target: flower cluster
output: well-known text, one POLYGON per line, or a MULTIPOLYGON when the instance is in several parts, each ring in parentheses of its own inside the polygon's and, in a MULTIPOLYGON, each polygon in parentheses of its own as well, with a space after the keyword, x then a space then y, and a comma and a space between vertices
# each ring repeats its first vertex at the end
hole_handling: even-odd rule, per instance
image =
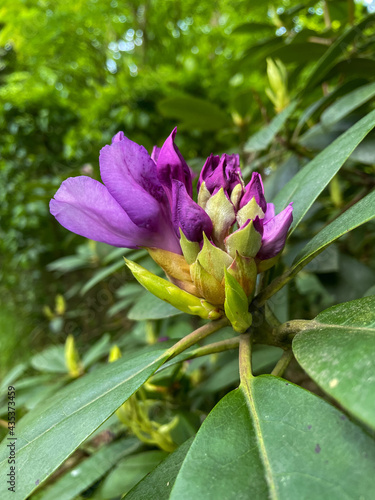
POLYGON ((154 147, 150 157, 145 148, 127 139, 121 131, 100 152, 100 171, 103 184, 89 177, 81 176, 65 180, 50 203, 50 211, 62 225, 71 231, 91 239, 115 246, 133 248, 146 247, 152 257, 163 269, 172 283, 189 294, 209 302, 218 310, 222 309, 225 301, 225 275, 229 272, 236 280, 250 301, 253 293, 257 274, 272 266, 285 244, 287 233, 292 221, 292 203, 276 216, 274 205, 266 202, 261 176, 254 172, 250 181, 246 186, 241 175, 238 155, 209 155, 199 176, 197 202, 193 200, 192 173, 174 142, 176 132, 175 128, 161 148, 154 147))

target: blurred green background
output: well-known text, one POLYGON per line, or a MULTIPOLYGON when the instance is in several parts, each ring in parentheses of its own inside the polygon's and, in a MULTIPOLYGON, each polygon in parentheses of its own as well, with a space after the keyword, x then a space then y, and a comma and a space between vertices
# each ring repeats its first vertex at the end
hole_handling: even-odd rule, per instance
MULTIPOLYGON (((374 105, 370 99, 322 128, 324 110, 346 94, 373 82, 375 75, 375 39, 372 21, 355 29, 351 38, 340 38, 375 10, 375 2, 343 0, 321 2, 284 0, 265 2, 242 1, 152 0, 135 1, 65 0, 16 0, 9 2, 0 3, 0 240, 1 266, 0 303, 0 378, 12 367, 49 345, 63 344, 68 334, 74 335, 81 348, 108 333, 116 341, 132 328, 132 319, 142 319, 141 308, 126 315, 143 292, 131 281, 122 263, 123 251, 85 240, 61 228, 49 213, 48 202, 64 178, 84 174, 99 179, 98 152, 119 130, 151 151, 153 144, 161 145, 174 126, 178 125, 177 143, 186 159, 197 172, 210 153, 239 152, 246 177, 255 169, 263 173, 270 198, 305 163, 374 105), (247 144, 250 136, 267 125, 296 95, 299 99, 297 111, 269 142, 253 148, 247 144), (305 89, 305 83, 319 63, 322 69, 305 89)), ((328 253, 319 266, 305 270, 289 291, 294 298, 290 305, 286 290, 275 306, 282 321, 291 317, 311 317, 332 303, 362 296, 374 283, 374 225, 357 230, 328 253)), ((285 258, 287 262, 305 240, 354 200, 362 198, 373 186, 375 141, 370 136, 365 146, 335 180, 314 207, 314 221, 307 220, 295 234, 285 258)), ((169 318, 154 322, 142 321, 132 332, 131 342, 155 340, 159 336, 180 336, 191 330, 190 318, 179 321, 169 318)), ((147 264, 144 251, 133 252, 130 257, 147 264)))

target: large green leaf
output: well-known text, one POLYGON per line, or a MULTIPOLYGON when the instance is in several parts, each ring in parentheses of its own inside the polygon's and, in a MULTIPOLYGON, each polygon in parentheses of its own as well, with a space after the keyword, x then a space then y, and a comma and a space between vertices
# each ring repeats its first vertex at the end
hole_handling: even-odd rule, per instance
POLYGON ((106 267, 98 269, 92 276, 85 284, 80 291, 81 295, 85 294, 92 288, 97 284, 104 280, 120 269, 125 267, 123 259, 119 259, 119 260, 112 264, 106 267))
POLYGON ((296 336, 293 342, 293 350, 298 361, 306 371, 323 389, 360 420, 375 428, 375 334, 375 295, 366 297, 332 307, 321 313, 305 327, 303 331, 296 336))
POLYGON ((193 438, 190 438, 178 448, 175 452, 171 454, 129 492, 126 496, 126 500, 148 500, 152 499, 163 500, 168 500, 172 488, 183 461, 191 445, 193 438))
POLYGON ((278 211, 282 209, 291 202, 294 202, 293 207, 293 218, 292 231, 295 229, 315 200, 328 184, 356 147, 375 126, 375 110, 364 117, 338 138, 304 167, 292 180, 287 183, 274 200, 275 205, 278 211))
POLYGON ((125 456, 132 453, 138 449, 140 445, 140 441, 135 438, 125 438, 108 446, 104 446, 97 452, 69 471, 52 485, 39 500, 72 500, 98 480, 105 475, 105 473, 117 464, 117 462, 125 456))
POLYGON ((375 21, 375 16, 373 13, 356 25, 351 27, 341 35, 337 39, 328 49, 314 67, 305 85, 303 93, 307 92, 319 82, 320 82, 329 71, 337 59, 345 53, 345 51, 349 49, 350 45, 355 39, 357 37, 362 35, 362 31, 366 29, 371 23, 375 21))
MULTIPOLYGON (((29 413, 17 424, 16 432, 17 440, 17 490, 13 498, 20 500, 25 498, 41 483, 126 400, 134 393, 165 360, 165 350, 160 348, 146 351, 129 359, 122 359, 98 369, 69 385, 29 413)), ((9 471, 7 447, 3 446, 0 452, 0 476, 4 478, 9 471)))
POLYGON ((152 319, 161 319, 178 315, 183 313, 170 304, 147 292, 142 295, 137 301, 133 307, 129 310, 128 315, 129 319, 138 321, 152 319))
POLYGON ((116 467, 106 478, 100 490, 100 497, 102 500, 118 498, 129 491, 161 462, 167 456, 166 452, 159 450, 153 450, 151 451, 147 451, 126 457, 119 462, 116 467))
POLYGON ((320 119, 324 126, 328 127, 340 120, 375 96, 375 83, 370 83, 360 87, 350 92, 336 101, 323 112, 320 119))
POLYGON ((360 225, 365 223, 375 217, 375 191, 373 191, 345 212, 322 230, 313 238, 309 241, 307 245, 303 248, 294 261, 291 272, 304 266, 329 245, 337 239, 360 225))
POLYGON ((230 124, 230 120, 227 114, 214 104, 203 99, 190 96, 181 96, 179 97, 171 97, 164 99, 158 103, 158 107, 163 116, 180 120, 184 124, 193 128, 210 131, 218 130, 230 124))
POLYGON ((341 412, 321 399, 294 385, 276 377, 265 375, 250 379, 247 389, 241 387, 223 398, 205 420, 187 454, 172 490, 170 500, 189 500, 193 498, 209 500, 223 498, 227 500, 262 500, 269 498, 276 500, 307 499, 315 500, 372 499, 375 488, 375 476, 372 471, 375 458, 375 443, 365 432, 347 419, 341 412))
POLYGON ((244 147, 244 150, 247 152, 260 151, 266 149, 271 143, 274 138, 281 129, 287 120, 291 115, 295 109, 297 104, 295 101, 286 108, 280 113, 274 117, 268 125, 249 138, 244 147))

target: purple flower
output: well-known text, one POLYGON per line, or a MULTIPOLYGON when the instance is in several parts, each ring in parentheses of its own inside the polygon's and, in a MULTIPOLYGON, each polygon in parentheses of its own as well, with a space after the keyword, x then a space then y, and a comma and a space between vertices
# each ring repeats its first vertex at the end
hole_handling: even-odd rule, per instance
MULTIPOLYGON (((184 284, 186 289, 193 290, 188 263, 193 262, 203 245, 203 235, 217 250, 212 264, 220 255, 216 279, 221 287, 223 262, 232 263, 238 254, 248 260, 246 264, 253 274, 254 262, 268 261, 280 253, 284 246, 292 218, 292 203, 276 216, 274 205, 266 202, 261 175, 255 172, 246 187, 241 176, 238 155, 209 155, 203 167, 198 181, 199 205, 192 199, 192 173, 174 142, 176 134, 175 128, 160 149, 155 146, 150 157, 145 148, 126 138, 122 132, 115 135, 111 144, 101 149, 99 161, 102 183, 85 176, 70 178, 63 182, 50 203, 50 211, 64 227, 80 235, 115 246, 132 248, 147 247, 156 261, 163 267, 170 278, 184 284), (185 237, 183 245, 189 256, 184 259, 180 229, 185 237), (173 257, 154 251, 158 249, 178 254, 173 257), (226 252, 228 256, 224 257, 219 252, 226 252)), ((194 277, 202 290, 202 273, 211 272, 196 265, 194 277)), ((272 265, 270 260, 257 269, 262 271, 272 265)), ((236 261, 236 270, 245 264, 236 261)))
POLYGON ((203 181, 205 182, 205 186, 212 195, 216 194, 223 187, 225 192, 229 197, 236 185, 241 183, 241 172, 239 162, 239 155, 235 154, 231 155, 224 154, 220 157, 216 155, 211 154, 207 159, 202 169, 197 186, 198 192, 203 181))
POLYGON ((99 159, 101 176, 103 184, 91 178, 82 176, 65 180, 50 203, 50 211, 61 224, 71 231, 88 238, 115 246, 132 248, 143 247, 153 247, 181 254, 179 227, 182 227, 187 237, 192 241, 201 241, 203 237, 202 231, 211 236, 212 224, 207 214, 192 199, 192 183, 190 170, 174 142, 176 128, 168 138, 160 150, 155 147, 151 158, 143 147, 126 138, 122 132, 115 135, 111 145, 107 145, 101 150, 99 159))
POLYGON ((284 248, 288 231, 293 219, 292 212, 293 208, 291 203, 281 212, 275 216, 275 208, 272 203, 268 203, 266 213, 263 222, 263 230, 262 245, 257 255, 260 260, 264 260, 269 259, 277 255, 284 248))
POLYGON ((214 243, 221 248, 226 240, 233 232, 233 223, 230 218, 231 213, 236 216, 235 220, 240 228, 235 232, 237 233, 246 228, 251 219, 254 223, 254 227, 262 236, 260 249, 256 255, 258 261, 272 259, 284 248, 288 231, 293 219, 292 214, 292 203, 276 216, 273 203, 267 203, 264 194, 264 189, 261 176, 258 172, 253 173, 250 181, 244 188, 240 188, 235 197, 231 196, 234 188, 239 185, 243 187, 238 155, 224 155, 220 158, 211 154, 206 160, 199 178, 198 191, 203 188, 202 183, 207 188, 206 195, 202 197, 202 204, 211 217, 214 227, 218 227, 222 221, 224 214, 228 214, 228 223, 225 227, 227 231, 219 234, 223 241, 214 238, 214 243), (215 195, 222 187, 228 199, 218 198, 215 205, 213 200, 215 195), (212 198, 211 204, 208 202, 210 194, 212 198))

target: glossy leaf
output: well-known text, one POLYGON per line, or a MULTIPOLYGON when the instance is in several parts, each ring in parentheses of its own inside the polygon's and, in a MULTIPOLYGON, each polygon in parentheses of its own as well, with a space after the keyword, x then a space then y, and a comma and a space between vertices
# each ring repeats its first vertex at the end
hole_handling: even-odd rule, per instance
MULTIPOLYGON (((30 412, 17 425, 17 467, 18 475, 16 500, 26 497, 42 482, 125 401, 138 389, 163 362, 165 358, 164 348, 145 352, 128 359, 123 359, 103 367, 79 379, 62 390, 30 412)), ((2 447, 0 454, 0 476, 5 476, 8 471, 8 455, 6 447, 2 447)))
POLYGON ((287 108, 285 108, 282 112, 275 116, 267 126, 252 136, 250 138, 246 143, 244 149, 247 152, 260 151, 266 149, 271 143, 274 138, 278 133, 296 108, 296 102, 292 102, 287 108))
POLYGON ((84 369, 90 366, 102 357, 108 354, 110 347, 110 334, 106 333, 96 342, 91 346, 82 358, 82 362, 84 369))
POLYGON ((267 375, 253 378, 249 381, 249 393, 242 387, 224 397, 204 421, 183 463, 171 493, 170 500, 189 500, 193 498, 208 500, 222 498, 229 500, 247 499, 262 500, 269 498, 276 500, 304 499, 324 499, 336 500, 361 498, 370 500, 375 487, 375 477, 373 473, 373 465, 375 458, 375 444, 369 436, 345 417, 341 412, 321 399, 296 386, 281 379, 267 375))
POLYGON ((35 355, 31 358, 31 363, 32 367, 39 371, 45 372, 58 373, 67 373, 67 368, 65 362, 64 349, 64 345, 58 345, 56 346, 51 346, 39 353, 35 355))
POLYGON ((148 500, 152 499, 163 500, 168 500, 177 475, 189 449, 193 440, 193 437, 181 445, 176 451, 171 454, 164 460, 149 474, 126 495, 126 500, 148 500))
POLYGON ((109 499, 117 498, 125 494, 157 466, 167 455, 167 453, 160 450, 153 450, 136 454, 125 458, 118 463, 116 468, 107 476, 100 491, 100 498, 104 500, 109 499))
POLYGON ((104 446, 96 453, 95 453, 69 471, 52 485, 39 500, 72 500, 74 499, 102 477, 104 476, 107 471, 116 465, 118 461, 126 455, 131 454, 139 448, 140 444, 139 440, 135 438, 125 438, 108 446, 104 446))
POLYGON ((292 231, 296 228, 313 203, 351 154, 356 147, 375 126, 375 109, 359 121, 337 139, 311 161, 290 181, 286 184, 273 201, 278 212, 284 208, 292 201, 294 202, 293 207, 293 216, 292 231))
POLYGON ((292 271, 296 268, 300 268, 305 265, 334 241, 348 232, 370 220, 375 217, 375 190, 353 206, 347 210, 330 224, 324 228, 313 238, 307 244, 298 255, 294 261, 292 271))
POLYGON ((353 26, 340 35, 337 39, 328 49, 314 67, 312 72, 308 78, 303 93, 307 92, 319 82, 320 82, 329 71, 338 58, 343 55, 355 38, 359 36, 363 30, 364 30, 375 21, 375 15, 370 15, 356 25, 353 26))
POLYGON ((107 278, 120 269, 125 267, 123 260, 120 258, 119 260, 112 264, 104 268, 102 268, 95 272, 91 278, 85 284, 82 288, 80 293, 82 295, 86 294, 89 290, 99 283, 107 278))
POLYGON ((356 417, 375 429, 375 360, 374 356, 375 348, 375 296, 369 296, 364 298, 345 303, 332 307, 321 313, 312 321, 295 338, 293 342, 293 351, 298 361, 307 373, 331 396, 356 417))
POLYGON ((340 120, 375 96, 375 83, 370 83, 360 87, 350 92, 337 100, 323 112, 320 119, 324 126, 328 127, 340 120))
POLYGON ((150 293, 146 293, 141 295, 141 296, 129 311, 127 315, 129 319, 138 321, 152 319, 161 319, 178 315, 183 313, 170 304, 167 303, 155 296, 150 293))
POLYGON ((184 126, 185 125, 202 130, 210 130, 214 131, 226 126, 230 123, 229 117, 216 105, 203 99, 190 96, 182 96, 180 97, 169 97, 159 102, 158 107, 163 116, 170 118, 174 118, 180 120, 184 126))

